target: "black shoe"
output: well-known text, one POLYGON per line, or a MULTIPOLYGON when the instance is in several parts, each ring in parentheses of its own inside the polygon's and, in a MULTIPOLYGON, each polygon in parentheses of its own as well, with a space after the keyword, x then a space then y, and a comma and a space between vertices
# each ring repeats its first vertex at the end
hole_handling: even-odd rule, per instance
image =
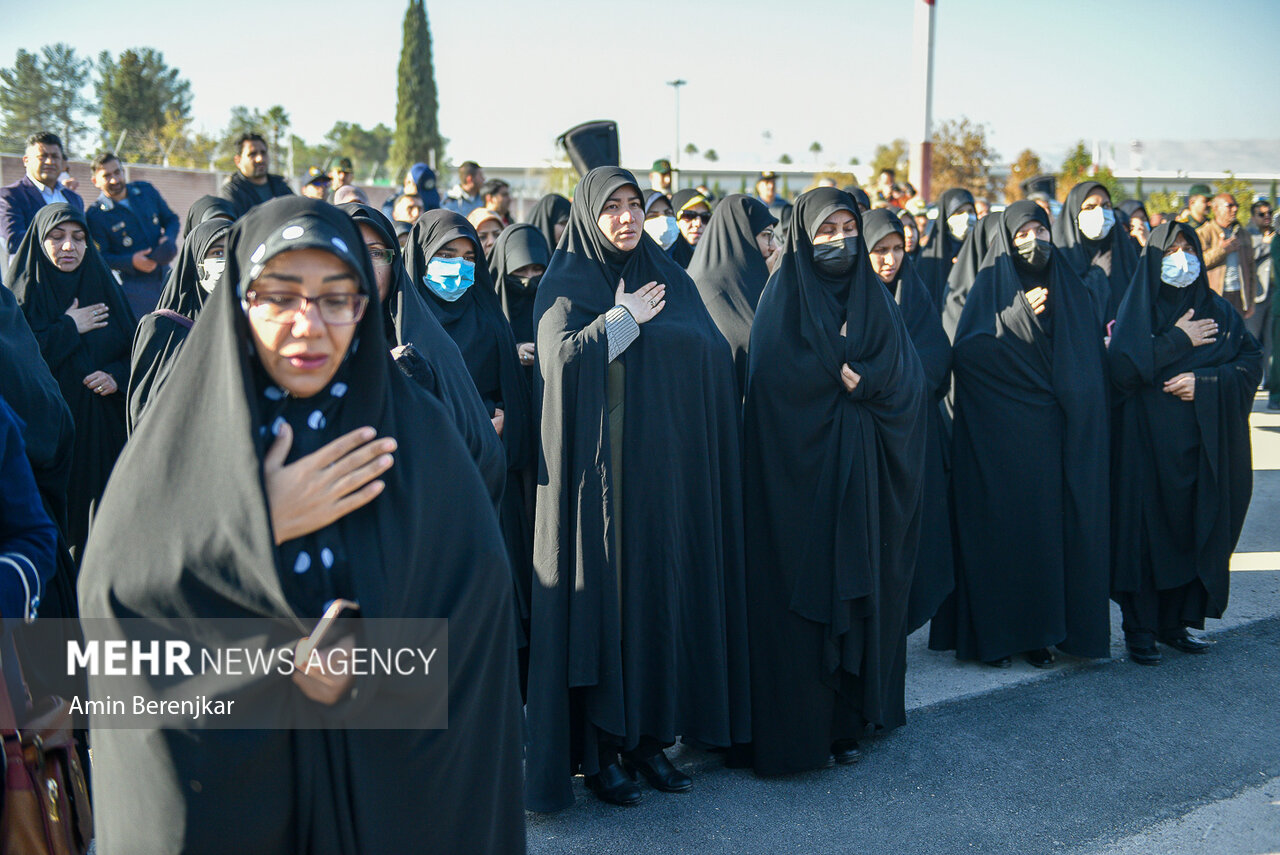
POLYGON ((586 785, 601 801, 620 806, 632 806, 640 802, 642 798, 641 790, 634 780, 625 773, 617 763, 613 763, 601 769, 600 774, 587 776, 585 780, 586 785))
POLYGON ((682 793, 692 789, 692 779, 675 767, 663 752, 658 753, 646 758, 638 760, 629 758, 625 761, 630 769, 640 772, 650 785, 660 791, 668 793, 682 793))
POLYGON ((1159 635, 1160 642, 1188 654, 1206 654, 1211 646, 1208 641, 1190 635, 1183 629, 1180 634, 1166 633, 1159 635))
POLYGON ((1042 648, 1025 653, 1028 662, 1035 667, 1042 669, 1047 669, 1052 667, 1055 661, 1054 654, 1046 648, 1042 648))
POLYGON ((832 756, 837 764, 844 765, 850 765, 858 762, 862 757, 857 741, 853 739, 839 739, 832 742, 832 756))
POLYGON ((1154 666, 1159 664, 1162 659, 1162 655, 1153 642, 1144 646, 1131 643, 1127 645, 1130 660, 1136 664, 1148 666, 1154 666))
POLYGON ((1007 669, 1012 667, 1012 658, 1007 656, 997 659, 988 661, 986 664, 992 667, 1002 669, 1007 669))

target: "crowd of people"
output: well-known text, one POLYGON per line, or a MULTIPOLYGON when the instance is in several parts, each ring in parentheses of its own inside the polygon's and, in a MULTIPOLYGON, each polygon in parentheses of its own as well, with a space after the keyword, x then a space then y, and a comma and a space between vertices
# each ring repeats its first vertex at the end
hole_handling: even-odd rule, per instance
MULTIPOLYGON (((1230 561, 1252 494, 1249 414, 1264 371, 1262 312, 1275 277, 1269 203, 1253 203, 1251 229, 1238 228, 1236 199, 1195 194, 1181 220, 1111 196, 1097 181, 998 208, 957 187, 939 193, 933 218, 911 204, 916 190, 886 171, 871 189, 818 185, 788 202, 765 172, 752 195, 673 188, 670 163, 655 161, 648 188, 616 165, 587 171, 571 196, 542 197, 527 224, 512 222, 510 188, 468 160, 445 195, 427 164, 415 164, 380 211, 353 182, 350 160, 304 175, 298 196, 270 167, 266 142, 251 133, 239 141, 231 179, 178 218, 151 185, 129 181, 110 152, 93 160, 94 204, 60 184, 62 142, 45 132, 28 141, 25 178, 0 190, 0 227, 11 254, 0 302, 0 594, 7 627, 47 618, 253 617, 308 628, 338 599, 359 603, 361 617, 449 619, 449 728, 440 731, 123 729, 89 732, 99 852, 417 851, 427 839, 444 852, 523 852, 524 810, 559 811, 574 803, 573 775, 601 800, 624 807, 695 783, 665 753, 678 741, 766 777, 858 761, 860 738, 905 724, 906 636, 929 623, 929 647, 996 667, 1110 656, 1110 601, 1119 603, 1130 661, 1155 666, 1164 648, 1204 655, 1209 645, 1192 631, 1227 609, 1230 561)), ((317 667, 237 690, 247 703, 339 709, 357 696, 361 680, 317 667)), ((76 690, 35 671, 25 675, 34 695, 76 690)))

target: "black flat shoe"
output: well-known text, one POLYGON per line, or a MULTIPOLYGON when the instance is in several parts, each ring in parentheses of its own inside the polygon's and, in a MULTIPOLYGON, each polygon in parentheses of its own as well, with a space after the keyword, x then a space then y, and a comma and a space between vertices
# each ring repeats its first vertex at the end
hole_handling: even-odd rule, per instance
POLYGON ((663 752, 658 753, 643 759, 626 759, 626 764, 631 770, 640 772, 653 788, 666 793, 682 793, 692 789, 692 779, 675 767, 663 752))
POLYGON ((1159 664, 1162 659, 1162 655, 1153 643, 1147 646, 1140 646, 1132 644, 1127 645, 1130 660, 1136 664, 1147 666, 1154 666, 1159 664))
POLYGON ((1046 648, 1042 648, 1025 653, 1028 662, 1035 667, 1042 669, 1047 669, 1052 667, 1055 661, 1054 654, 1046 648))
POLYGON ((625 773, 616 762, 603 768, 599 774, 587 776, 585 780, 586 785, 600 800, 610 804, 627 807, 639 803, 642 798, 641 790, 634 780, 625 773))
POLYGON ((1187 654, 1206 654, 1211 646, 1209 642, 1190 635, 1184 630, 1181 635, 1163 634, 1159 636, 1160 642, 1187 654))
POLYGON ((992 667, 1000 669, 1012 668, 1012 661, 1011 657, 1003 657, 998 659, 989 661, 984 663, 992 667))
POLYGON ((850 765, 856 763, 861 759, 861 754, 857 741, 853 739, 841 739, 836 740, 832 744, 832 756, 836 764, 843 765, 850 765))

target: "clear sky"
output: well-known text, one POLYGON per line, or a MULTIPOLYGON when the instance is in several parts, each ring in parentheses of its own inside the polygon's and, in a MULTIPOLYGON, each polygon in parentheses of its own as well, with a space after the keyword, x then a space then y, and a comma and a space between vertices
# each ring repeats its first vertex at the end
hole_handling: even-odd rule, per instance
MULTIPOLYGON (((822 143, 821 164, 868 158, 875 145, 913 132, 912 17, 917 0, 721 0, 623 4, 584 0, 428 0, 442 128, 452 160, 533 164, 553 155, 556 135, 579 121, 606 117, 619 121, 624 162, 635 163, 673 154, 674 98, 665 81, 682 77, 681 141, 717 151, 724 165, 752 165, 789 153, 797 164, 811 165, 810 142, 822 143)), ((995 147, 1006 160, 1028 145, 1055 162, 1075 139, 1280 139, 1275 49, 1280 40, 1280 0, 937 0, 935 118, 969 117, 988 124, 995 147)), ((223 0, 212 4, 131 0, 110 3, 64 0, 52 8, 1 0, 0 63, 11 65, 16 52, 62 39, 86 54, 152 45, 192 83, 195 125, 213 133, 225 126, 231 106, 284 104, 300 137, 316 143, 336 120, 394 124, 397 66, 406 0, 223 0)))

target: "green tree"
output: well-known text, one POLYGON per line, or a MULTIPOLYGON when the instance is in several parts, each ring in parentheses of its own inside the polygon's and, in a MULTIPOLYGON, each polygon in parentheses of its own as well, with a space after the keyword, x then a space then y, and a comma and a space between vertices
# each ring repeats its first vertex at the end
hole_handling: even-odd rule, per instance
POLYGON ((1058 176, 1057 189, 1060 201, 1064 201, 1067 195, 1072 187, 1089 177, 1092 165, 1092 156, 1082 139, 1068 152, 1058 176))
POLYGON ((690 142, 685 145, 683 150, 685 154, 692 156, 698 154, 699 149, 694 143, 690 142))
POLYGON ((13 67, 0 69, 0 139, 6 151, 22 151, 28 136, 46 127, 48 122, 48 86, 42 71, 39 55, 19 48, 13 67))
POLYGON ((96 105, 85 94, 93 64, 90 59, 80 57, 70 45, 62 42, 42 47, 42 72, 47 89, 47 106, 50 126, 61 138, 69 154, 78 147, 78 142, 84 138, 88 129, 85 119, 96 113, 96 105))
POLYGON ((956 120, 948 120, 939 124, 934 133, 931 161, 933 196, 937 197, 942 190, 957 187, 967 189, 976 196, 992 198, 997 190, 997 184, 991 173, 991 166, 998 156, 987 140, 987 130, 985 124, 972 122, 966 116, 956 120))
POLYGON ((337 150, 327 139, 319 145, 310 145, 298 135, 290 135, 288 148, 292 155, 295 165, 301 171, 311 166, 325 168, 337 154, 337 150))
MULTIPOLYGON (((891 169, 898 173, 905 172, 910 164, 908 160, 909 146, 907 139, 898 138, 887 144, 877 145, 870 164, 873 175, 878 175, 883 169, 891 169)), ((856 166, 856 160, 850 164, 856 166)))
POLYGON ((1159 191, 1153 192, 1146 197, 1144 206, 1149 214, 1162 213, 1177 215, 1183 206, 1182 198, 1177 194, 1170 191, 1166 187, 1159 191))
POLYGON ((1108 167, 1100 167, 1088 180, 1096 181, 1106 188, 1115 206, 1129 197, 1123 185, 1115 176, 1112 170, 1108 167))
POLYGON ((1025 198, 1025 193, 1021 185, 1024 181, 1042 173, 1043 169, 1040 157, 1030 149, 1024 149, 1010 166, 1010 175, 1006 182, 1004 193, 1006 202, 1010 203, 1025 198))
POLYGON ((713 163, 719 161, 719 156, 715 149, 707 149, 703 154, 704 158, 708 161, 713 163))
POLYGON ((789 165, 793 162, 791 158, 788 154, 784 153, 779 157, 778 163, 785 165, 789 165))
POLYGON ((280 105, 273 105, 261 116, 268 140, 271 162, 276 172, 283 173, 287 167, 288 160, 284 143, 286 133, 291 125, 291 120, 286 110, 280 105))
POLYGON ((166 145, 163 131, 172 121, 190 118, 190 84, 165 63, 162 53, 151 48, 133 48, 121 52, 118 59, 113 59, 108 51, 103 51, 98 58, 97 100, 100 106, 104 146, 113 146, 123 133, 126 137, 119 155, 127 159, 143 162, 161 162, 166 145))
POLYGON ((372 182, 388 172, 385 167, 393 140, 393 130, 381 122, 370 130, 359 125, 340 121, 326 134, 325 140, 335 157, 348 156, 352 158, 358 176, 364 176, 364 180, 372 182))
POLYGON ((822 145, 816 140, 811 143, 808 150, 813 155, 815 164, 817 164, 823 149, 822 145))
POLYGON ((1252 185, 1248 182, 1237 178, 1233 172, 1227 172, 1226 177, 1215 182, 1214 188, 1215 194, 1227 193, 1233 197, 1238 205, 1237 220, 1243 226, 1247 224, 1251 217, 1250 210, 1254 197, 1254 191, 1252 185))
POLYGON ((396 125, 390 156, 393 168, 399 174, 415 162, 425 161, 439 169, 443 161, 443 140, 439 134, 437 92, 433 71, 431 37, 425 9, 425 0, 410 0, 403 24, 403 40, 398 72, 396 125))

